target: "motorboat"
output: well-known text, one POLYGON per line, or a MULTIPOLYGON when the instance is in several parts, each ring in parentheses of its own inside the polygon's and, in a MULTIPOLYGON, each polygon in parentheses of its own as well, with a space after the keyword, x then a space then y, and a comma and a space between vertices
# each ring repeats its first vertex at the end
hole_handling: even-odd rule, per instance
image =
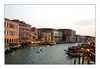
POLYGON ((38 50, 37 53, 40 53, 42 51, 38 50))

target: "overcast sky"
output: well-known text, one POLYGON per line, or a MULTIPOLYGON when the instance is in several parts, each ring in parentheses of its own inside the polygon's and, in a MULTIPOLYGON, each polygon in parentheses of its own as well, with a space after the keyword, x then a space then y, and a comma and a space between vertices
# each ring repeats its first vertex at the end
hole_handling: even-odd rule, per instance
POLYGON ((82 35, 86 35, 95 36, 95 5, 7 5, 7 3, 4 7, 4 11, 5 11, 4 17, 10 19, 18 19, 22 21, 24 21, 29 24, 33 26, 31 27, 42 28, 56 28, 54 29, 63 28, 67 28, 71 29, 76 30, 76 34, 82 35))

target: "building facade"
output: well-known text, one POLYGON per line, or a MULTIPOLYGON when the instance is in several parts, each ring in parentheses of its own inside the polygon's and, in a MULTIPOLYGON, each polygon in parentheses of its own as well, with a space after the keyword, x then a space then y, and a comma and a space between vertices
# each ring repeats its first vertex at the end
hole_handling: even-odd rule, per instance
POLYGON ((54 30, 53 33, 53 37, 55 42, 58 43, 59 43, 59 36, 57 35, 59 35, 57 30, 54 30))
POLYGON ((80 35, 76 35, 76 42, 81 42, 80 39, 80 35))
POLYGON ((62 41, 65 42, 76 42, 76 31, 69 29, 57 29, 62 32, 62 41))
POLYGON ((87 41, 91 42, 94 42, 95 41, 95 37, 91 36, 85 36, 86 40, 84 41, 89 42, 87 41))
POLYGON ((74 30, 69 31, 71 32, 72 40, 72 42, 76 42, 76 31, 74 30))
POLYGON ((50 32, 42 32, 42 42, 52 42, 52 33, 50 32))
POLYGON ((48 40, 49 42, 52 41, 50 42, 54 41, 54 37, 53 33, 54 29, 52 28, 42 28, 38 29, 39 34, 38 32, 38 39, 43 42, 43 41, 47 42, 48 40))
POLYGON ((59 41, 58 43, 62 43, 62 32, 60 31, 58 31, 58 35, 59 41))
POLYGON ((80 37, 80 41, 83 43, 87 42, 86 41, 86 37, 82 35, 80 37))
POLYGON ((38 39, 38 29, 34 27, 32 27, 31 30, 31 40, 33 41, 37 41, 38 39))
POLYGON ((19 41, 19 24, 13 21, 6 18, 5 19, 4 24, 5 22, 4 26, 5 30, 4 28, 5 40, 5 44, 14 43, 18 43, 19 41))
POLYGON ((19 25, 19 42, 20 42, 23 43, 21 42, 27 43, 31 43, 31 25, 25 23, 25 22, 17 20, 13 20, 13 21, 18 23, 19 25))

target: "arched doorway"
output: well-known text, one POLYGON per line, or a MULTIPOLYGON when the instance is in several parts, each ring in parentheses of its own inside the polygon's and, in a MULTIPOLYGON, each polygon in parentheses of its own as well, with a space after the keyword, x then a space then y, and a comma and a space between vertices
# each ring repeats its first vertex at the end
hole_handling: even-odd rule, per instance
POLYGON ((7 38, 7 42, 8 44, 8 40, 7 38))
POLYGON ((6 38, 4 42, 6 43, 6 38))
POLYGON ((11 43, 11 38, 9 42, 11 43))
POLYGON ((13 38, 12 41, 13 43, 13 38))

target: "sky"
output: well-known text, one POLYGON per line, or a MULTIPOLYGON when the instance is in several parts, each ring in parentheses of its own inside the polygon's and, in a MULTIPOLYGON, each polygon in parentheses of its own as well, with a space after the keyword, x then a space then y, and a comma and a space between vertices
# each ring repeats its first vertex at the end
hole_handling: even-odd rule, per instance
POLYGON ((95 30, 95 23, 96 25, 95 21, 96 23, 95 18, 95 5, 72 5, 64 4, 66 5, 62 4, 63 5, 59 4, 52 5, 46 4, 48 5, 32 4, 22 4, 24 5, 19 4, 13 5, 15 4, 5 4, 4 7, 4 17, 10 19, 19 19, 20 21, 24 21, 28 24, 32 25, 32 27, 41 28, 53 28, 57 29, 62 28, 71 29, 76 31, 76 34, 81 35, 87 35, 94 36, 96 35, 95 30))

